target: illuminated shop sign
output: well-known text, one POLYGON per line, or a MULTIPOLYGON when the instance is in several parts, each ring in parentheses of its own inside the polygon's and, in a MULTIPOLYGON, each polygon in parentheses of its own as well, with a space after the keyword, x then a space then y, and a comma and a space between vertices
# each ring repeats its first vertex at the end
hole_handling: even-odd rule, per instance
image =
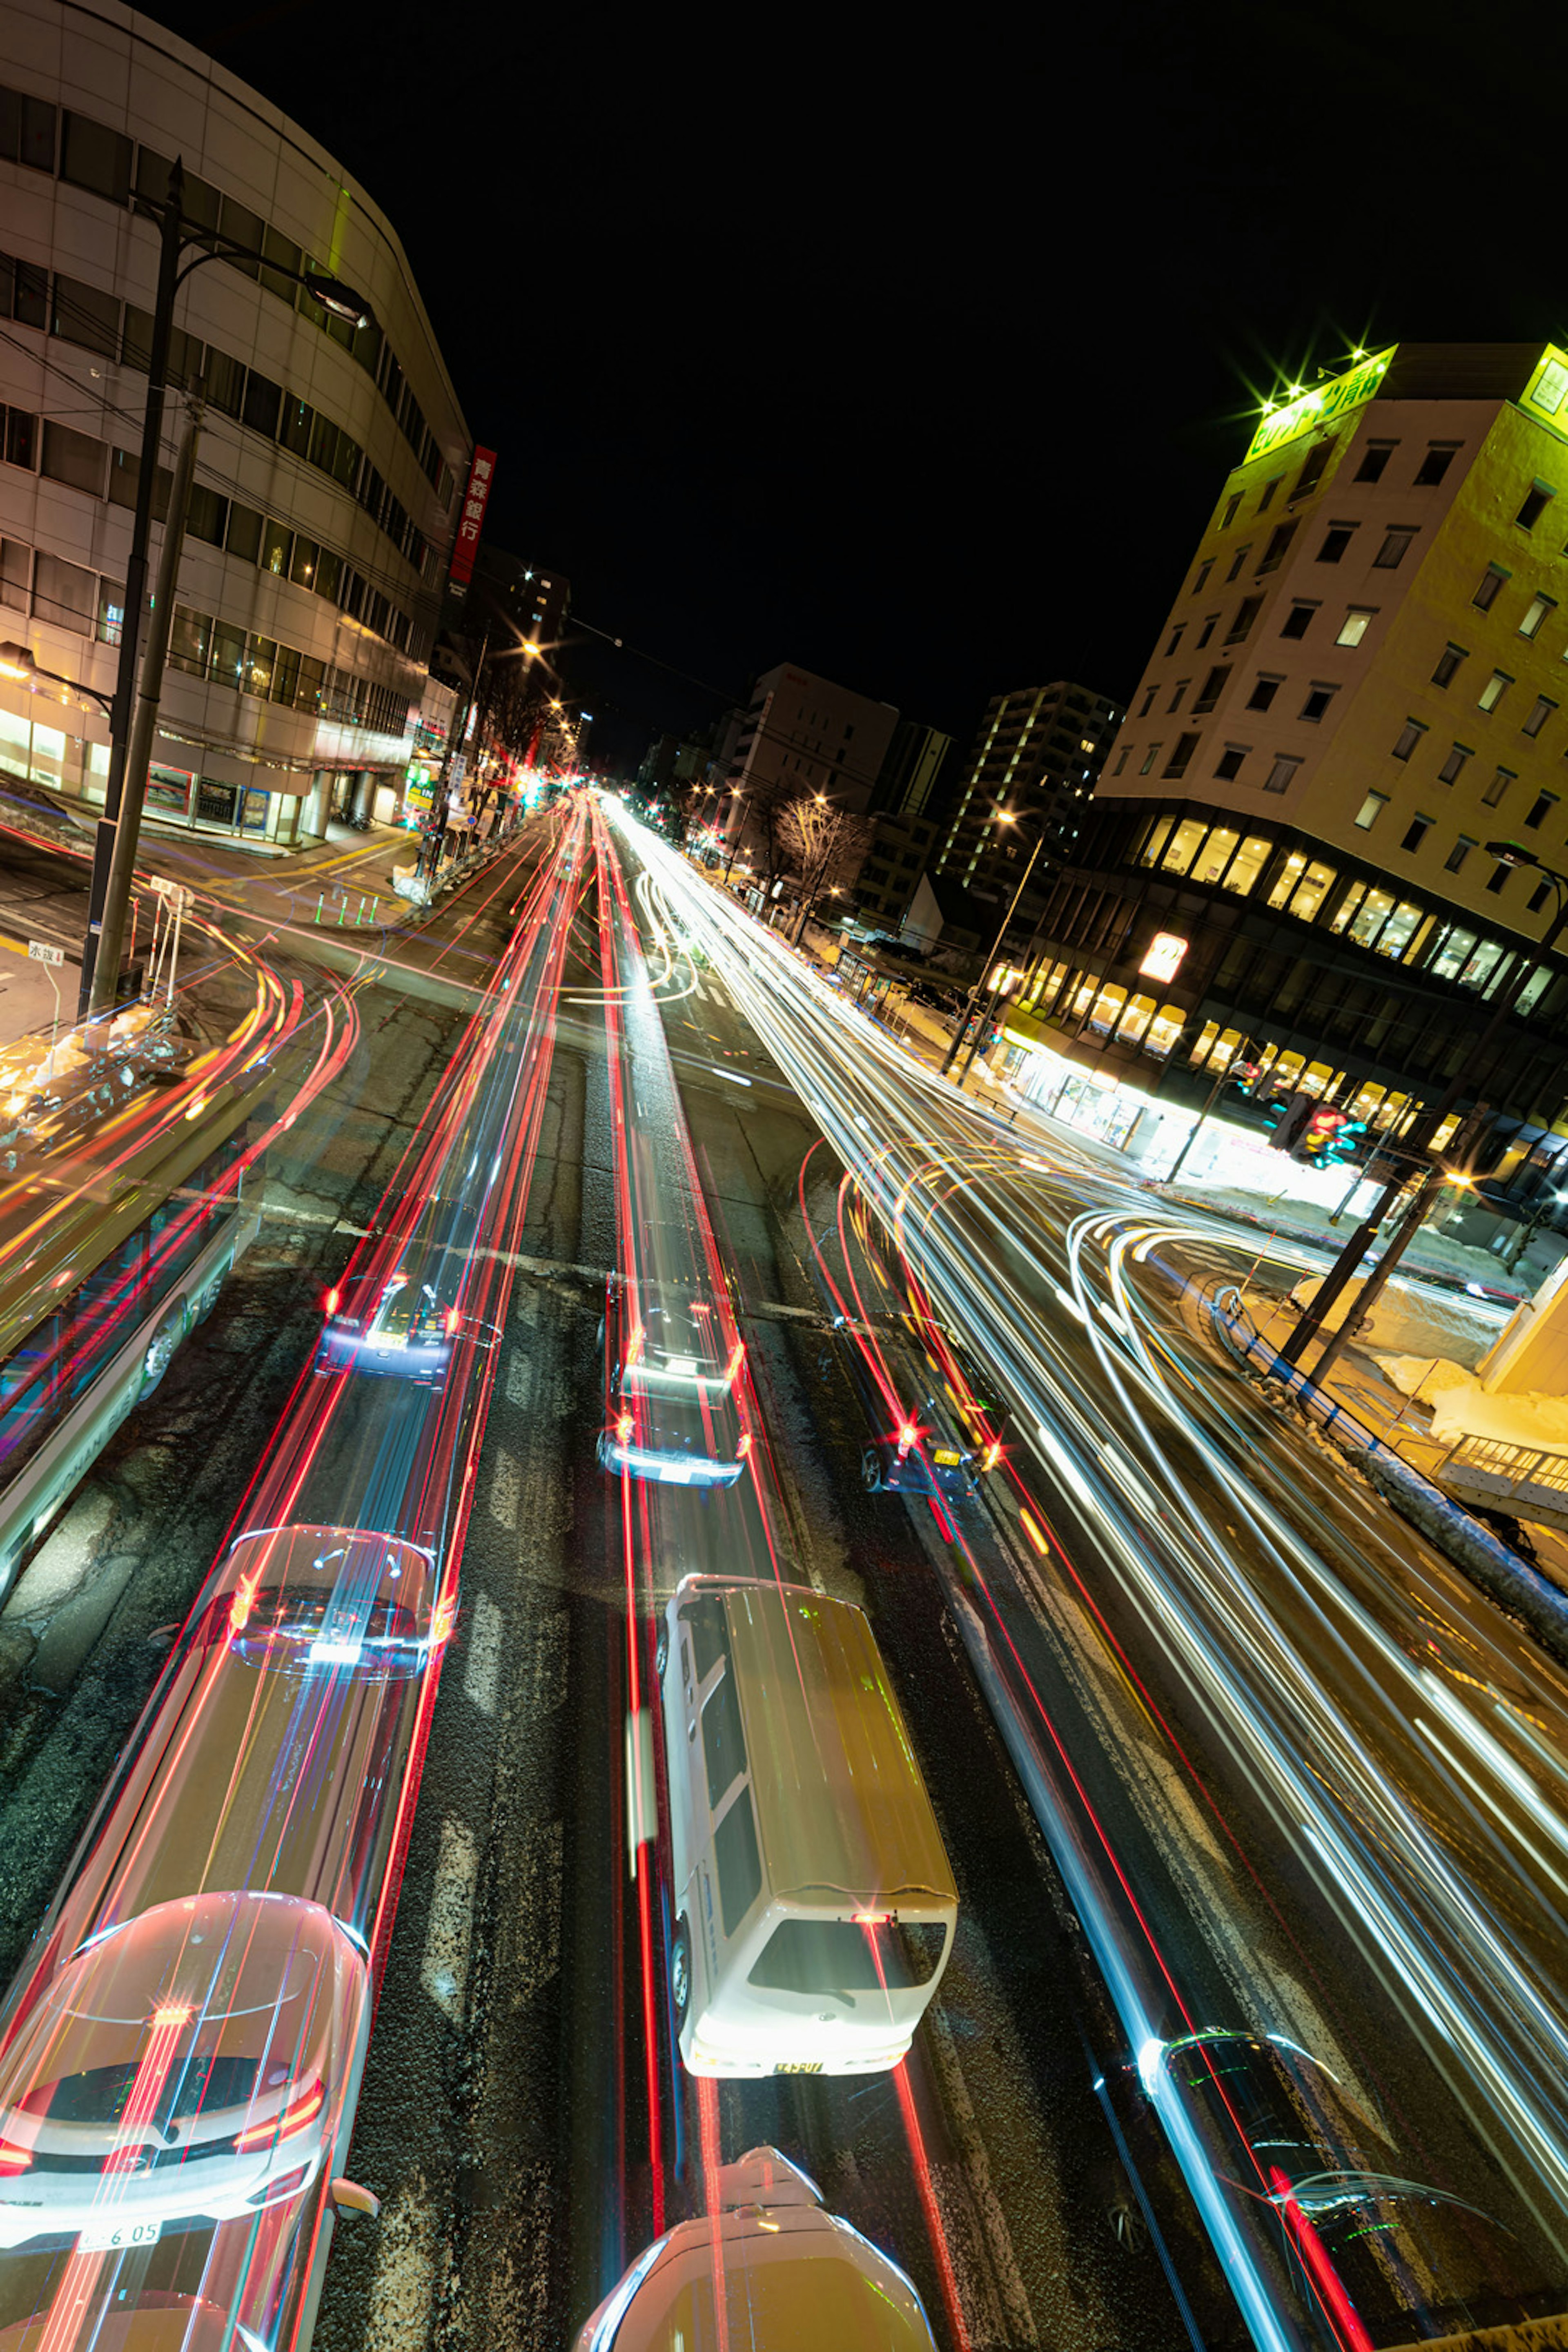
POLYGON ((1189 943, 1184 937, 1162 932, 1155 935, 1138 969, 1140 975, 1166 983, 1173 979, 1187 951, 1189 943))
POLYGON ((1324 425, 1373 396, 1398 349, 1396 344, 1362 360, 1354 369, 1343 375, 1303 392, 1298 397, 1264 414, 1246 455, 1248 461, 1324 425))
POLYGON ((1568 399, 1568 352, 1549 344, 1544 350, 1523 395, 1523 404, 1546 419, 1556 421, 1560 429, 1568 428, 1568 414, 1564 414, 1564 404, 1568 399))

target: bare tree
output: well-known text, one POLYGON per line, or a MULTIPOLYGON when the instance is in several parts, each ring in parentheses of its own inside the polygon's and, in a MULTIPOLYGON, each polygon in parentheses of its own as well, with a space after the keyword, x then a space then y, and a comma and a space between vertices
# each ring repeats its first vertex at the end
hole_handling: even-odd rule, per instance
POLYGON ((850 881, 858 871, 874 830, 871 819, 851 814, 819 795, 796 799, 786 805, 778 821, 781 839, 799 874, 802 901, 800 917, 794 936, 797 942, 816 903, 825 891, 850 881))

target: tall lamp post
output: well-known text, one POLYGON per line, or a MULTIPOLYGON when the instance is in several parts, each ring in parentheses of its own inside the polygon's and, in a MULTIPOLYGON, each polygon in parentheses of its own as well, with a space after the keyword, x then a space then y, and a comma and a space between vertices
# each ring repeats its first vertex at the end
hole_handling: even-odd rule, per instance
MULTIPOLYGON (((370 309, 353 290, 323 272, 287 269, 268 257, 183 216, 184 159, 175 159, 163 201, 141 200, 158 217, 160 242, 158 277, 148 356, 148 376, 116 686, 110 708, 110 758, 104 814, 97 828, 82 966, 79 1016, 103 1013, 114 1005, 146 776, 132 774, 130 758, 147 586, 153 490, 160 450, 174 301, 180 289, 195 269, 211 261, 256 262, 304 286, 321 308, 358 326, 371 322, 370 309), (182 266, 181 257, 191 245, 203 249, 182 266)), ((167 529, 179 530, 172 501, 167 529)))
MULTIPOLYGON (((987 972, 1000 951, 1004 939, 1045 843, 1047 835, 1043 830, 1036 843, 976 981, 968 994, 963 1014, 939 1075, 944 1075, 953 1062, 969 1034, 971 1022, 987 972)), ((991 987, 985 1010, 955 1082, 962 1085, 1001 987, 1000 976, 991 987)), ((1018 822, 1015 812, 997 810, 997 822, 1010 824, 1018 822)))
MULTIPOLYGON (((1539 943, 1517 949, 1507 969, 1490 1020, 1475 1041, 1443 1097, 1421 1122, 1428 1136, 1436 1133, 1467 1091, 1485 1076, 1533 961, 1552 947, 1568 923, 1568 877, 1547 866, 1524 845, 1500 840, 1485 844, 1487 854, 1509 866, 1535 868, 1556 887, 1557 909, 1539 943)), ((1352 1311, 1326 1342, 1311 1376, 1320 1385, 1368 1314, 1422 1223, 1430 1200, 1448 1174, 1435 1163, 1429 1167, 1393 1240, 1364 1284, 1352 1311)), ((1403 1174, 1390 1182, 1366 1219, 1352 1234, 1310 1305, 1279 1352, 1281 1360, 1294 1365, 1354 1276, 1368 1245, 1405 1183, 1403 1174)))

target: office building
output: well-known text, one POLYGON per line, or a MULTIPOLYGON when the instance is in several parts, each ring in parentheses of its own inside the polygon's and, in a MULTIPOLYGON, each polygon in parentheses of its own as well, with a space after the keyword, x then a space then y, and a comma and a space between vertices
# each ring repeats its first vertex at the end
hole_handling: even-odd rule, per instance
MULTIPOLYGON (((1275 1085, 1303 1086, 1384 1130, 1399 1130, 1458 1073, 1517 950, 1534 948, 1556 914, 1558 884, 1488 852, 1506 839, 1547 868, 1568 869, 1568 352, 1538 345, 1405 346, 1354 356, 1347 370, 1269 407, 1224 487, 1181 580, 1075 849, 1052 887, 1040 926, 1037 964, 1011 1034, 1147 1093, 1194 1102, 1238 1055, 1275 1085)), ((1556 952, 1534 955, 1513 1023, 1482 1088, 1500 1133, 1527 1146, 1561 1122, 1568 1095, 1568 963, 1556 952)))
POLYGON ((999 922, 1017 895, 1008 936, 1026 940, 1043 911, 1052 877, 1076 845, 1084 808, 1105 759, 1120 713, 1110 698, 1068 680, 997 695, 989 703, 960 783, 952 819, 932 868, 936 879, 956 885, 982 905, 994 904, 999 922))
MULTIPOLYGON (((391 814, 413 747, 470 440, 429 322, 391 222, 310 134, 209 58, 118 1, 12 0, 0 107, 0 302, 5 447, 0 471, 0 635, 75 685, 113 689, 145 390, 159 237, 142 200, 162 200, 180 158, 185 217, 262 260, 202 262, 178 291, 161 467, 172 469, 191 389, 206 399, 148 800, 150 818, 284 845, 321 834, 331 803, 391 814), (313 266, 353 286, 374 315, 358 329, 319 307, 299 278, 313 266)), ((0 680, 0 766, 88 804, 103 799, 108 730, 96 704, 47 681, 0 680)), ((159 476, 152 550, 154 572, 169 482, 159 476)))
POLYGON ((952 739, 938 730, 911 719, 900 719, 895 728, 868 804, 871 812, 912 816, 939 813, 952 739))
POLYGON ((868 811, 900 716, 892 706, 864 697, 791 664, 779 664, 757 678, 747 706, 728 739, 729 757, 719 824, 725 839, 747 854, 767 856, 765 815, 790 801, 819 794, 853 814, 868 811))

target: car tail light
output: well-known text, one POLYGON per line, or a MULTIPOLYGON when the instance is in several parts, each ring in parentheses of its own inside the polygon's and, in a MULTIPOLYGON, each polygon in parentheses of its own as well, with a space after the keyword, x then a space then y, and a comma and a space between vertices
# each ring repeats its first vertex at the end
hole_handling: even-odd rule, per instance
POLYGON ((741 1436, 738 1451, 739 1458, 743 1459, 747 1457, 752 1450, 752 1432, 747 1431, 741 1436))
POLYGON ((987 1446, 982 1458, 982 1469, 988 1473, 995 1469, 1001 1457, 1002 1450, 1000 1443, 994 1442, 987 1446))
POLYGON ((329 1318, 337 1315, 341 1303, 341 1291, 335 1285, 325 1293, 322 1301, 323 1311, 329 1318))
POLYGON ((917 1425, 907 1423, 900 1426, 898 1434, 898 1448, 900 1458, 904 1457, 917 1444, 920 1433, 917 1425))
POLYGON ((867 1927, 878 1927, 887 1925, 892 1915, 884 1911, 861 1911, 852 1915, 852 1923, 867 1927))
POLYGON ((629 1413, 623 1413, 618 1419, 616 1424, 616 1433, 619 1442, 624 1444, 631 1438, 633 1432, 633 1419, 629 1413))
POLYGON ((318 2077, 302 2093, 278 2114, 262 2123, 247 2127, 236 2137, 234 2147, 237 2153, 248 2152, 290 2136, 310 2125, 324 2105, 324 2087, 318 2077))
POLYGON ((455 1306, 447 1309, 444 1320, 445 1334, 448 1339, 457 1331, 460 1318, 458 1309, 455 1306))
POLYGON ((738 1372, 744 1355, 744 1342, 737 1340, 726 1365, 725 1377, 727 1381, 732 1381, 738 1372))
POLYGON ((0 2137, 0 2179, 10 2178, 29 2168, 33 2161, 33 2149, 0 2137))

